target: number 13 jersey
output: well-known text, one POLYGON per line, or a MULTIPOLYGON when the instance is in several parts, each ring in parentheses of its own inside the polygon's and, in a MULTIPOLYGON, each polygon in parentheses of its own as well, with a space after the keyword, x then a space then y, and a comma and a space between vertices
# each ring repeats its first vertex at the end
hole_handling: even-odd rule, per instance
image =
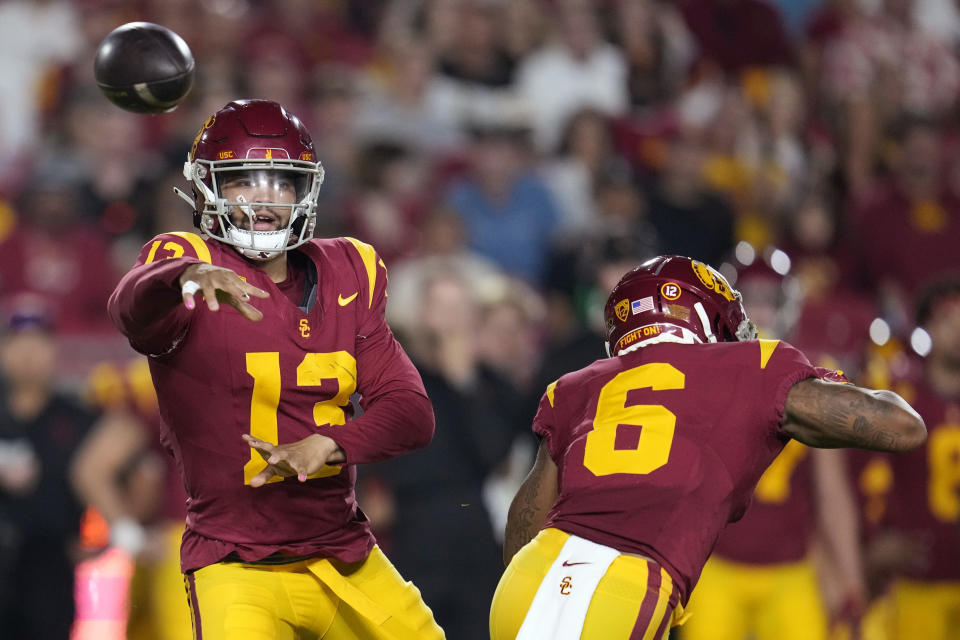
POLYGON ((546 439, 551 457, 558 467, 559 494, 545 524, 625 552, 650 556, 663 566, 678 585, 685 603, 724 525, 743 516, 758 479, 790 438, 780 427, 788 391, 795 382, 818 374, 802 353, 784 342, 762 340, 695 345, 666 343, 651 345, 619 357, 601 360, 557 380, 544 394, 532 428, 546 439))
POLYGON ((374 543, 365 515, 358 508, 354 496, 355 464, 379 460, 425 444, 432 434, 433 419, 419 375, 393 336, 384 318, 387 271, 371 246, 349 238, 315 239, 288 254, 288 280, 297 287, 274 284, 256 264, 241 257, 233 248, 189 233, 160 234, 142 249, 137 265, 124 277, 111 299, 110 314, 137 350, 147 354, 165 428, 163 438, 175 458, 188 494, 186 530, 181 549, 181 565, 184 572, 214 563, 230 555, 252 562, 276 553, 288 556, 327 556, 351 563, 365 558, 374 543), (345 451, 348 464, 325 467, 305 482, 275 477, 267 485, 254 489, 249 483, 267 464, 240 438, 244 432, 272 443, 291 443, 318 432, 333 438, 345 451), (190 311, 182 305, 178 279, 188 265, 200 261, 231 269, 248 283, 269 292, 270 298, 249 300, 264 316, 260 322, 251 322, 225 303, 212 313, 198 294, 196 308, 190 311), (356 390, 365 409, 385 398, 392 411, 369 412, 353 421, 350 397, 356 390), (426 413, 415 428, 391 429, 391 416, 406 410, 419 417, 426 402, 426 413))

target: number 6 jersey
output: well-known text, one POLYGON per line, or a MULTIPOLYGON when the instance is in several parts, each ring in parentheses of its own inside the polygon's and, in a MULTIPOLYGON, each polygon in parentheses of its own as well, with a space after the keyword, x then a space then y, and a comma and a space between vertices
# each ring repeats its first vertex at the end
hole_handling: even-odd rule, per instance
POLYGON ((230 555, 252 562, 272 555, 334 557, 349 563, 364 559, 374 543, 366 518, 354 502, 355 464, 381 460, 427 444, 433 434, 433 414, 419 375, 384 321, 386 269, 371 246, 349 238, 315 239, 288 254, 288 278, 279 285, 230 247, 187 232, 159 235, 143 247, 137 264, 121 281, 108 304, 111 318, 138 351, 147 354, 165 428, 163 438, 176 460, 188 495, 187 524, 180 554, 184 572, 216 562, 230 555), (248 482, 267 465, 241 438, 244 432, 273 443, 291 443, 318 432, 334 439, 346 453, 346 465, 326 466, 305 482, 275 477, 264 487, 252 488, 248 482), (179 278, 188 265, 201 261, 231 269, 250 284, 269 292, 270 298, 250 300, 264 315, 260 322, 252 322, 224 303, 213 313, 199 297, 192 312, 182 305, 179 278), (350 396, 359 391, 365 414, 353 420, 350 396))
POLYGON ((663 566, 680 587, 682 601, 686 601, 723 526, 743 516, 758 479, 790 438, 780 427, 788 390, 798 381, 818 374, 799 350, 783 342, 764 340, 707 344, 654 344, 618 357, 598 361, 551 384, 542 399, 532 428, 546 439, 551 456, 558 468, 559 494, 545 524, 625 552, 650 556, 663 566))

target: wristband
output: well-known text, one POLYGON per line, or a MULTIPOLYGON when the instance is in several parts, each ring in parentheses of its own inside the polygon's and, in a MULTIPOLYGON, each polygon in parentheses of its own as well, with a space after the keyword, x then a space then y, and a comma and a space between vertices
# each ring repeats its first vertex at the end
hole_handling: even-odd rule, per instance
POLYGON ((187 280, 182 286, 181 290, 183 295, 189 294, 193 295, 202 288, 197 282, 192 280, 187 280))
POLYGON ((137 522, 130 518, 124 517, 116 520, 110 523, 110 542, 111 546, 121 549, 133 556, 137 555, 144 547, 146 542, 146 533, 143 527, 137 522))

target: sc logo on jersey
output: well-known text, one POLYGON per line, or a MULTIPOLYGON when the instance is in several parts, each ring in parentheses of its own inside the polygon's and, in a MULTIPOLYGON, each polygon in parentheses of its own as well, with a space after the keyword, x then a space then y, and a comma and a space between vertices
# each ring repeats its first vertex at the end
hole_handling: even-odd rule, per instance
POLYGON ((562 579, 560 586, 560 591, 561 595, 569 595, 572 589, 572 576, 567 576, 562 579))

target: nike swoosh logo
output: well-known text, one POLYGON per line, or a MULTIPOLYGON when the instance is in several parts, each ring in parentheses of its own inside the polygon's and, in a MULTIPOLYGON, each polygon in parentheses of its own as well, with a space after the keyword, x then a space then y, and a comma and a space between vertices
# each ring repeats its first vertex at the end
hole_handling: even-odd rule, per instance
POLYGON ((355 293, 346 298, 344 298, 341 293, 338 297, 338 302, 340 306, 345 306, 352 302, 357 296, 359 292, 355 292, 355 293))
POLYGON ((591 564, 591 562, 574 562, 564 561, 561 566, 567 567, 576 565, 591 564))

